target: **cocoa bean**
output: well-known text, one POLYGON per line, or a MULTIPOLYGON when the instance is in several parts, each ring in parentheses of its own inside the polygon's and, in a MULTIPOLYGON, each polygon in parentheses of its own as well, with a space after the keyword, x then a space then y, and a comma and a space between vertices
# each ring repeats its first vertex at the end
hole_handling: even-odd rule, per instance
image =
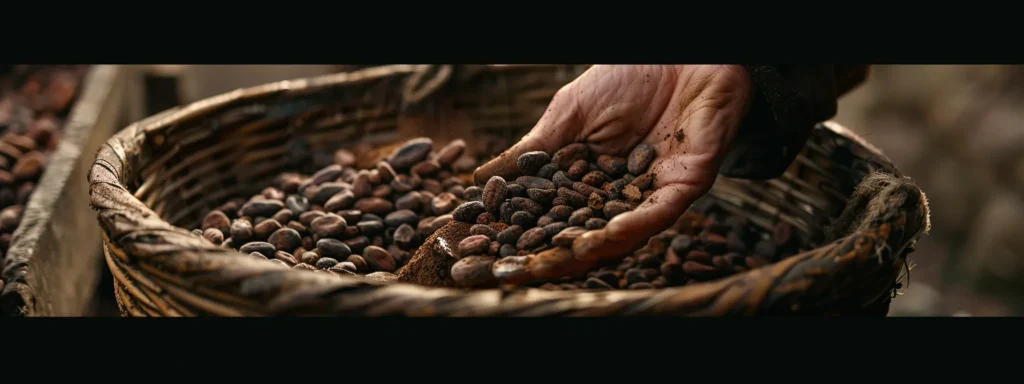
POLYGON ((272 244, 265 242, 250 242, 243 245, 239 248, 239 252, 247 254, 257 252, 268 258, 273 258, 276 252, 276 248, 272 244))
POLYGON ((334 163, 345 167, 353 167, 356 163, 356 157, 351 151, 344 149, 339 150, 335 151, 334 158, 334 163))
POLYGON ((360 198, 367 197, 371 195, 373 190, 373 185, 370 180, 370 177, 368 172, 364 170, 359 172, 356 176, 353 182, 351 191, 355 198, 360 198))
POLYGON ((354 254, 347 257, 346 261, 353 263, 356 267, 356 272, 366 272, 370 270, 368 264, 363 257, 359 255, 354 254))
POLYGON ((504 244, 515 244, 524 231, 523 227, 516 225, 512 225, 507 227, 503 230, 497 234, 497 240, 504 244))
POLYGON ((470 235, 482 235, 486 236, 491 240, 496 240, 498 233, 498 231, 488 225, 480 224, 475 224, 470 229, 470 235))
POLYGON ((429 192, 433 195, 437 195, 443 192, 440 182, 434 179, 427 178, 422 180, 421 185, 421 189, 424 191, 429 192))
POLYGON ((605 183, 611 181, 603 172, 599 171, 593 171, 588 173, 583 177, 581 181, 585 184, 595 188, 599 188, 605 183))
POLYGON ((201 227, 203 230, 211 228, 215 228, 221 231, 222 233, 230 231, 231 222, 227 216, 227 215, 220 211, 212 211, 203 218, 201 227))
POLYGON ((432 201, 432 212, 436 215, 442 215, 450 213, 458 206, 458 200, 454 194, 448 192, 444 192, 436 196, 432 201))
POLYGON ((421 209, 423 201, 421 197, 420 192, 412 191, 398 198, 395 202, 395 208, 399 210, 403 210, 418 211, 421 209))
POLYGON ((377 163, 376 168, 382 183, 389 183, 394 180, 398 176, 395 170, 388 162, 382 161, 377 163))
POLYGON ((346 229, 348 223, 341 216, 334 214, 328 214, 312 221, 309 227, 312 233, 321 238, 340 238, 346 229))
POLYGON ((403 194, 413 190, 419 187, 421 179, 417 176, 411 176, 400 174, 395 179, 390 182, 390 189, 396 193, 403 194))
POLYGON ((364 259, 373 270, 378 271, 393 272, 396 266, 394 258, 385 249, 375 246, 367 246, 362 253, 364 259))
POLYGON ((545 215, 546 216, 541 216, 537 221, 536 226, 541 227, 554 223, 555 221, 552 217, 545 215))
POLYGON ((620 214, 630 211, 636 208, 636 206, 627 202, 615 200, 607 202, 606 201, 603 211, 605 217, 609 220, 620 214))
POLYGON ((315 265, 320 258, 320 256, 317 252, 308 251, 301 254, 301 262, 307 264, 311 265, 315 265))
POLYGON ((203 231, 203 237, 209 241, 214 244, 220 244, 224 241, 224 237, 223 232, 216 228, 209 228, 203 231))
POLYGON ((447 192, 451 193, 460 199, 464 199, 464 193, 465 189, 463 186, 459 185, 455 185, 447 189, 447 192))
POLYGON ((280 223, 275 220, 271 219, 267 219, 260 222, 254 226, 254 232, 257 238, 266 239, 272 234, 283 227, 280 223))
POLYGON ((564 222, 554 222, 543 226, 546 238, 551 238, 565 229, 569 227, 568 223, 564 222))
POLYGON ((371 190, 370 197, 383 198, 388 198, 395 190, 389 185, 377 185, 371 190))
POLYGON ((461 287, 470 287, 484 285, 488 285, 496 282, 496 278, 492 272, 492 268, 496 258, 489 256, 470 256, 461 259, 452 265, 450 275, 457 285, 461 287))
POLYGON ((341 175, 343 168, 341 165, 333 164, 328 166, 321 169, 312 175, 311 179, 313 185, 318 185, 338 179, 341 175))
POLYGON ((472 224, 476 224, 476 218, 482 213, 486 211, 483 203, 478 201, 469 201, 457 207, 452 214, 455 220, 466 223, 472 224))
POLYGON ((561 170, 567 170, 572 164, 578 160, 584 160, 590 156, 589 148, 585 144, 579 143, 573 143, 557 151, 552 157, 551 162, 556 164, 561 170))
POLYGON ((628 157, 628 162, 627 167, 629 172, 635 175, 640 175, 645 172, 653 160, 655 155, 655 150, 651 145, 645 144, 640 144, 634 148, 628 157))
POLYGON ((583 225, 594 216, 594 210, 588 207, 584 207, 573 211, 568 219, 568 223, 571 225, 578 226, 583 225))
POLYGON ((282 251, 291 251, 301 246, 302 244, 302 238, 300 234, 293 229, 287 228, 281 228, 274 232, 269 236, 268 241, 270 244, 274 245, 275 249, 282 251))
POLYGON ((489 212, 483 212, 477 217, 476 222, 478 224, 488 224, 495 221, 495 217, 489 212))
POLYGON ((526 189, 524 186, 514 183, 508 183, 506 189, 506 194, 505 198, 508 199, 514 197, 522 197, 526 196, 526 189))
POLYGON ((475 255, 481 255, 485 254, 490 244, 490 239, 483 235, 472 235, 464 239, 458 244, 456 256, 459 258, 475 255))
POLYGON ((585 160, 578 160, 571 165, 567 171, 567 176, 574 181, 578 181, 582 180, 585 175, 590 172, 590 168, 588 164, 585 160))
POLYGON ((466 147, 466 142, 460 138, 452 141, 437 151, 436 161, 443 166, 448 166, 455 162, 463 153, 466 147))
POLYGON ((555 189, 550 189, 546 190, 540 189, 528 189, 527 194, 528 198, 541 204, 549 204, 557 197, 557 193, 555 189))
POLYGON ((670 245, 670 246, 675 253, 680 255, 684 255, 691 250, 696 246, 696 244, 691 236, 683 234, 678 236, 674 237, 670 245))
POLYGON ((558 188, 567 188, 571 189, 574 182, 566 173, 562 171, 558 171, 551 178, 558 188))
POLYGON ((634 203, 638 203, 642 201, 642 193, 639 188, 634 185, 627 185, 622 189, 622 194, 628 202, 634 203))
POLYGON ((590 194, 587 205, 590 208, 595 211, 601 211, 604 207, 604 199, 597 193, 595 192, 590 194))
POLYGON ((543 165, 537 172, 535 176, 547 179, 551 179, 558 170, 557 165, 550 163, 543 165))
MULTIPOLYGON (((566 227, 552 237, 552 244, 556 246, 571 247, 576 238, 577 238, 587 231, 587 229, 579 226, 574 226, 572 227, 566 227)), ((547 227, 545 227, 545 231, 547 231, 547 227)))
POLYGON ((624 158, 605 155, 598 156, 597 162, 598 168, 610 176, 617 177, 625 174, 628 170, 627 160, 624 158))
POLYGON ((650 173, 646 173, 636 177, 631 181, 628 182, 629 184, 637 187, 638 189, 643 190, 651 187, 652 183, 654 179, 654 175, 650 173))
POLYGON ((368 236, 374 236, 382 234, 385 230, 385 226, 383 222, 379 221, 361 221, 356 224, 356 226, 359 230, 359 233, 364 234, 368 236))
POLYGON ((501 204, 505 201, 506 197, 507 184, 504 179, 499 176, 493 176, 488 181, 483 189, 481 199, 487 211, 498 214, 500 210, 501 204))
POLYGON ((539 203, 530 199, 526 198, 517 197, 510 200, 512 208, 518 211, 524 211, 528 212, 532 215, 536 216, 540 216, 544 214, 544 210, 543 206, 539 203))
POLYGON ((338 260, 343 260, 353 253, 352 252, 351 248, 343 242, 336 239, 328 238, 324 238, 316 242, 316 249, 318 254, 322 257, 329 257, 338 260))
POLYGON ((358 236, 343 241, 352 251, 354 253, 362 253, 365 248, 370 245, 370 239, 366 236, 358 236))
POLYGON ((533 176, 521 176, 516 179, 516 183, 522 186, 527 189, 557 189, 553 181, 533 176))
POLYGON ((721 235, 709 232, 702 232, 699 238, 700 241, 704 246, 707 251, 713 254, 721 254, 727 251, 728 248, 727 239, 721 235))
POLYGON ((517 165, 522 174, 528 176, 533 176, 537 174, 540 169, 551 161, 551 157, 548 153, 541 151, 534 151, 530 152, 527 152, 521 155, 517 160, 517 165))
POLYGON ((233 221, 229 229, 230 237, 239 243, 243 244, 252 239, 255 234, 252 224, 247 220, 242 220, 238 219, 233 221))
POLYGON ((555 205, 548 211, 547 216, 551 217, 557 221, 564 221, 569 220, 574 212, 573 208, 566 205, 555 205))
POLYGON ((399 148, 395 150, 387 160, 388 164, 397 170, 401 170, 408 169, 420 161, 425 160, 432 150, 433 144, 430 138, 421 138, 410 139, 399 148))
POLYGON ((271 218, 281 223, 287 223, 291 221, 292 216, 292 212, 287 209, 283 209, 275 213, 271 218))
POLYGON ((286 198, 284 192, 273 187, 266 187, 261 191, 261 195, 267 199, 272 200, 278 200, 282 201, 286 198))
POLYGON ((331 268, 335 266, 339 263, 336 259, 328 257, 322 257, 317 260, 315 265, 317 269, 326 270, 331 268))
POLYGON ((46 165, 47 159, 46 155, 41 152, 35 151, 30 151, 19 157, 11 170, 11 174, 15 180, 21 181, 30 180, 35 180, 39 177, 46 165))
POLYGON ((420 218, 416 213, 407 209, 403 210, 400 210, 389 213, 384 219, 385 225, 389 227, 397 227, 403 224, 416 225, 420 218))
POLYGON ((314 220, 325 215, 325 213, 321 211, 308 211, 299 215, 299 219, 300 223, 309 227, 314 220))
POLYGON ((370 197, 368 198, 363 198, 356 201, 355 206, 356 209, 365 213, 372 213, 379 216, 385 215, 393 210, 394 206, 391 201, 380 198, 370 197))
POLYGON ((342 273, 347 274, 353 274, 357 271, 357 267, 353 263, 346 261, 340 262, 334 266, 328 269, 329 271, 342 273))
POLYGON ((508 244, 502 244, 499 250, 499 256, 502 257, 506 257, 515 255, 518 251, 515 246, 516 245, 508 244))
POLYGON ((416 164, 411 168, 410 172, 415 175, 422 177, 427 177, 431 176, 435 174, 441 169, 441 165, 437 162, 432 160, 425 160, 416 164))
POLYGON ((405 250, 411 250, 419 245, 419 237, 415 229, 409 224, 401 224, 395 231, 393 237, 394 237, 393 242, 405 250))
POLYGON ((577 208, 585 207, 587 204, 587 198, 575 191, 567 188, 562 187, 557 190, 558 196, 566 199, 570 206, 577 208))
POLYGON ((306 196, 311 204, 320 205, 324 205, 330 198, 339 193, 350 188, 349 184, 334 182, 327 182, 315 187, 315 190, 311 188, 307 190, 306 196))
POLYGON ((543 228, 536 227, 526 231, 519 238, 516 244, 517 249, 521 250, 532 249, 542 244, 546 236, 543 228))
POLYGON ((525 228, 533 227, 537 221, 536 217, 528 212, 524 211, 518 211, 511 215, 510 223, 525 228))
POLYGON ((592 218, 587 220, 584 224, 585 228, 589 230, 595 230, 604 228, 607 224, 607 220, 599 218, 592 218))

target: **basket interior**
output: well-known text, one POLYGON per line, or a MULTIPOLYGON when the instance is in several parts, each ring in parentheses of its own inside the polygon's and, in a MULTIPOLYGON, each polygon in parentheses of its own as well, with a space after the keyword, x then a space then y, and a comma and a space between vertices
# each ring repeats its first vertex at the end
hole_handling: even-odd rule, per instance
MULTIPOLYGON (((469 152, 482 161, 501 152, 529 130, 542 115, 556 91, 584 71, 584 66, 543 65, 539 66, 490 66, 468 77, 455 77, 445 86, 415 106, 404 105, 401 91, 407 76, 394 75, 371 77, 358 81, 307 87, 242 98, 174 122, 146 137, 146 157, 138 160, 125 180, 133 194, 171 224, 187 229, 198 228, 204 214, 230 198, 257 195, 280 171, 311 173, 331 163, 335 149, 353 148, 368 165, 384 151, 373 151, 419 136, 431 137, 438 146, 460 137, 470 144, 469 152)), ((763 183, 720 178, 708 198, 718 200, 727 211, 749 217, 753 223, 767 230, 780 220, 793 224, 803 250, 824 242, 823 227, 842 210, 857 181, 868 173, 869 166, 850 150, 852 142, 819 125, 805 149, 783 177, 763 183)))

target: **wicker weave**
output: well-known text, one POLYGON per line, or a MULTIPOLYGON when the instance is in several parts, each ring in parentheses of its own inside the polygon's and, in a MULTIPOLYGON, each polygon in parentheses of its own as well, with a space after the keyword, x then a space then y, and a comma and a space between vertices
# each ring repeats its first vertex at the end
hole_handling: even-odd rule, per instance
POLYGON ((922 192, 898 173, 884 155, 843 128, 831 123, 819 125, 803 153, 783 177, 763 183, 720 178, 709 196, 767 229, 780 219, 793 224, 806 252, 768 266, 711 282, 664 289, 593 292, 567 292, 530 289, 470 291, 416 286, 299 270, 288 270, 209 243, 189 233, 207 212, 230 197, 253 195, 282 170, 310 172, 329 163, 334 149, 361 145, 384 146, 425 134, 440 143, 455 138, 472 138, 470 151, 484 159, 509 146, 538 120, 556 91, 585 70, 585 66, 548 65, 474 66, 424 66, 394 65, 301 80, 281 82, 232 92, 157 115, 125 128, 102 148, 90 174, 91 198, 102 228, 107 264, 115 278, 115 290, 124 316, 400 315, 405 316, 554 316, 820 314, 885 314, 915 240, 928 229, 927 203, 922 192))

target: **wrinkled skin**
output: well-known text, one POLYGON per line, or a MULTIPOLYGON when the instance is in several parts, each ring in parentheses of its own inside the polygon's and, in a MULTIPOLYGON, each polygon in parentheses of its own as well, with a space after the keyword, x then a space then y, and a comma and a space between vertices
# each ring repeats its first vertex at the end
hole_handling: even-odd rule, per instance
POLYGON ((720 165, 752 101, 753 87, 746 69, 737 65, 604 65, 591 68, 556 94, 546 112, 532 130, 517 144, 498 157, 477 169, 474 177, 479 184, 496 175, 511 179, 517 175, 516 160, 522 153, 539 150, 551 153, 570 143, 586 142, 594 154, 625 156, 639 143, 652 144, 657 154, 649 170, 656 174, 654 185, 656 192, 635 210, 615 217, 604 229, 588 232, 573 243, 574 257, 589 264, 604 259, 621 257, 644 245, 649 238, 667 228, 697 199, 706 193, 714 182, 720 165))

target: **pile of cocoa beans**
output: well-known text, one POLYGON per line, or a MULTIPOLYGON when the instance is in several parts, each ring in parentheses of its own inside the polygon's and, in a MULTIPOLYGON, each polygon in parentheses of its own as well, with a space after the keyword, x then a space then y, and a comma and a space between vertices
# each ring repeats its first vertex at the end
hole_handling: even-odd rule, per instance
MULTIPOLYGON (((357 169, 355 153, 341 149, 334 154, 334 163, 313 174, 282 173, 261 193, 246 199, 233 199, 207 214, 195 234, 212 242, 288 268, 339 274, 368 274, 390 282, 427 237, 453 221, 472 226, 453 250, 450 276, 460 287, 474 287, 496 279, 495 263, 503 258, 533 255, 554 247, 568 247, 584 232, 602 228, 614 217, 634 209, 652 194, 654 174, 647 172, 656 155, 653 147, 641 143, 625 157, 592 154, 584 143, 571 144, 552 154, 539 151, 525 153, 516 160, 521 176, 511 181, 495 175, 483 185, 471 185, 471 174, 477 163, 465 153, 466 143, 458 139, 435 151, 431 139, 418 138, 407 141, 371 169, 357 169)), ((798 243, 791 227, 782 221, 771 231, 763 231, 740 215, 732 215, 708 196, 693 206, 674 227, 650 239, 647 245, 622 259, 606 262, 584 276, 566 276, 559 280, 529 285, 547 290, 664 288, 717 279, 772 263, 798 252, 798 243)))
POLYGON ((521 175, 511 183, 498 176, 491 177, 482 188, 475 186, 467 188, 465 194, 467 202, 459 206, 453 213, 455 220, 476 225, 471 228, 472 235, 459 243, 456 257, 460 259, 452 267, 451 276, 461 287, 486 283, 489 278, 487 271, 498 258, 535 254, 556 246, 571 247, 574 240, 587 231, 602 228, 615 216, 634 209, 651 194, 654 175, 646 172, 655 157, 655 149, 647 144, 638 145, 626 158, 604 155, 594 156, 585 144, 575 142, 551 154, 541 151, 528 152, 517 158, 517 165, 521 175), (505 228, 499 232, 488 224, 495 221, 505 224, 505 228))
POLYGON ((452 213, 464 200, 468 175, 476 166, 476 161, 465 154, 466 141, 455 140, 434 151, 434 143, 428 138, 416 138, 405 143, 371 169, 356 169, 356 154, 344 149, 335 152, 334 163, 308 176, 288 172, 280 174, 273 184, 251 198, 232 200, 207 214, 196 234, 215 244, 231 248, 261 259, 267 259, 283 267, 324 271, 337 274, 371 274, 389 281, 394 278, 393 272, 408 262, 410 255, 427 236, 454 219, 452 213))
POLYGON ((800 251, 800 245, 791 225, 780 221, 770 230, 764 230, 753 224, 743 215, 731 213, 713 198, 705 197, 688 210, 675 226, 651 238, 647 245, 621 260, 606 263, 583 277, 566 277, 557 282, 550 282, 533 285, 546 290, 573 290, 644 289, 680 286, 718 279, 770 264, 794 255, 800 251))
POLYGON ((25 206, 33 193, 51 154, 57 147, 66 115, 77 95, 88 66, 43 66, 11 65, 0 77, 0 259, 5 259, 15 231, 20 225, 25 206))

